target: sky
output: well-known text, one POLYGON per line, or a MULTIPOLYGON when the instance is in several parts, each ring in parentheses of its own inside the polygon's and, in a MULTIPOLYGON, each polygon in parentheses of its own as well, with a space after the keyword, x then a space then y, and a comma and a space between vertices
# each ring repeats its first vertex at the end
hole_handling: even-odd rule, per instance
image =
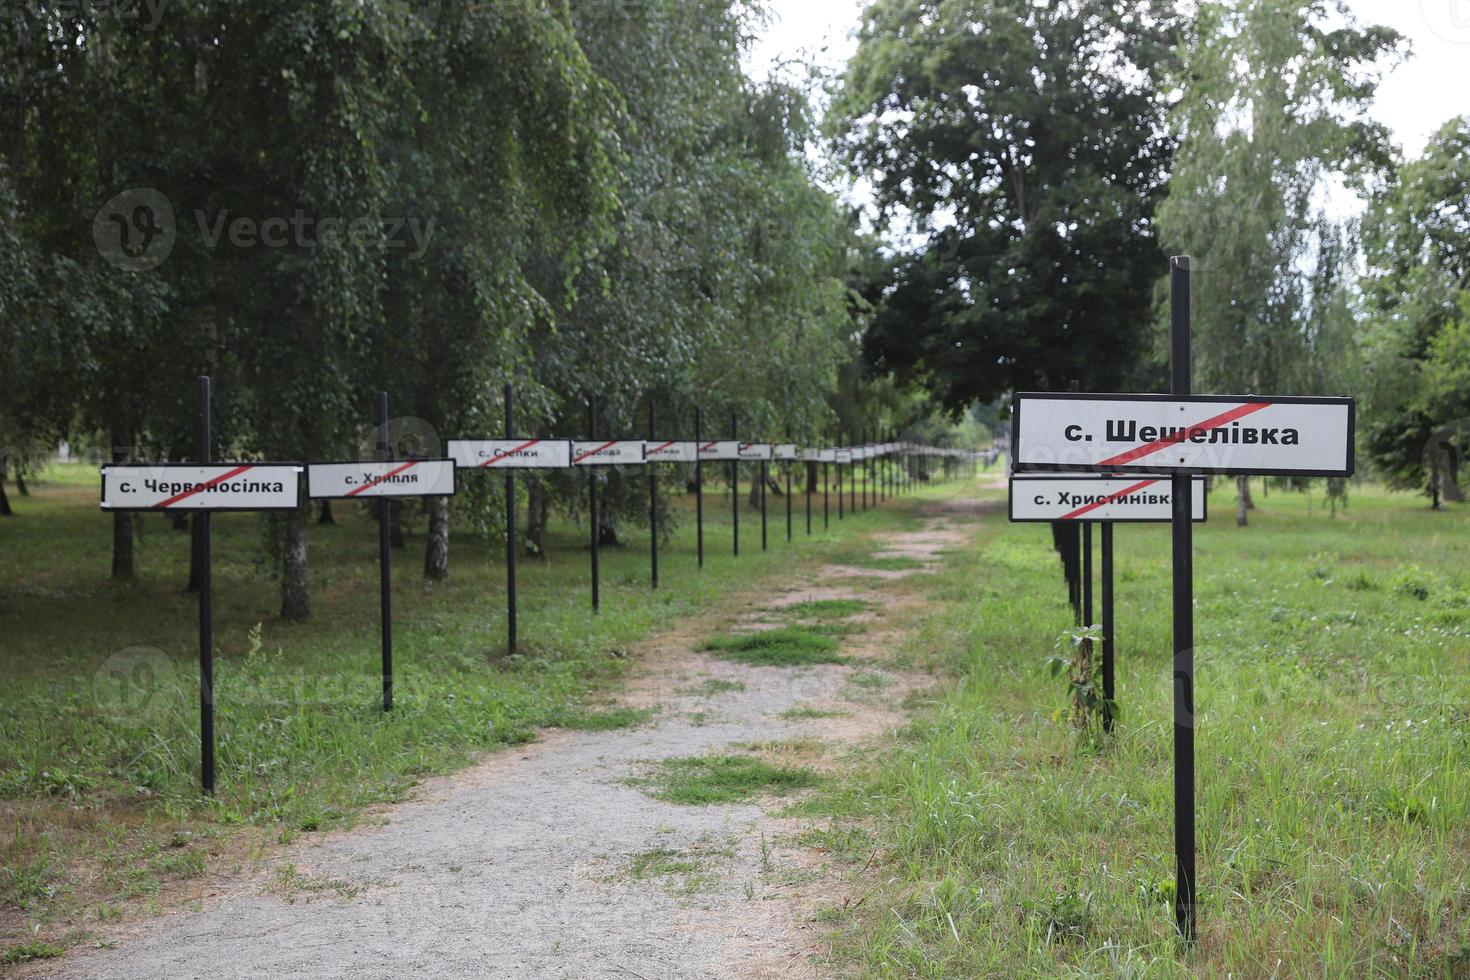
MULTIPOLYGON (((1383 79, 1372 114, 1389 128, 1408 158, 1419 156, 1432 133, 1445 121, 1458 114, 1470 114, 1470 0, 1349 0, 1348 5, 1361 24, 1381 24, 1394 28, 1411 41, 1413 54, 1383 79)), ((747 58, 747 69, 752 75, 763 76, 768 65, 792 58, 814 61, 838 70, 856 48, 852 35, 858 24, 865 0, 766 0, 771 19, 747 58)))

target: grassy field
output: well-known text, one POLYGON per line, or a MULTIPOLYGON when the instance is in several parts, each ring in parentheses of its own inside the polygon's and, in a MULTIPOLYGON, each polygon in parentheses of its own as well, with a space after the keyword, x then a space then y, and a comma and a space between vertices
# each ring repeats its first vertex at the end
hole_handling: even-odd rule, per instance
POLYGON ((380 711, 376 527, 358 506, 337 506, 339 524, 310 531, 313 619, 298 625, 277 620, 278 594, 256 515, 224 514, 215 518, 218 794, 208 802, 199 800, 196 599, 184 592, 189 540, 159 516, 144 517, 137 547, 137 580, 124 586, 108 580, 111 523, 97 508, 96 470, 55 465, 34 480, 30 498, 15 498, 17 516, 0 522, 0 652, 7 676, 0 698, 0 944, 8 961, 55 954, 60 947, 86 941, 97 923, 170 905, 186 882, 260 854, 271 842, 348 823, 368 805, 402 799, 421 777, 462 767, 479 751, 524 742, 540 727, 607 728, 640 723, 647 713, 607 709, 598 694, 621 671, 627 647, 672 622, 717 608, 731 593, 800 572, 804 564, 859 554, 866 533, 913 522, 908 505, 852 516, 823 534, 818 497, 815 537, 806 540, 798 502, 797 541, 784 541, 784 503, 771 500, 770 552, 761 554, 758 516, 742 506, 742 555, 731 557, 729 518, 718 492, 706 495, 707 567, 696 572, 692 500, 675 500, 682 526, 661 556, 662 590, 649 591, 646 534, 634 528, 629 546, 602 554, 602 615, 590 612, 586 539, 574 525, 553 526, 546 562, 521 562, 519 654, 506 656, 503 544, 466 534, 453 537, 450 581, 431 587, 421 579, 422 538, 412 538, 395 562, 396 706, 390 716, 380 711))
MULTIPOLYGON (((1120 728, 1101 745, 1078 738, 1069 726, 1066 686, 1042 668, 1072 624, 1061 573, 1045 526, 1005 524, 1003 511, 986 517, 975 546, 951 557, 942 573, 902 583, 928 598, 899 657, 947 678, 889 750, 860 757, 849 781, 798 807, 828 827, 812 841, 852 864, 851 894, 830 909, 842 974, 890 977, 1216 976, 1257 977, 1470 976, 1470 509, 1431 513, 1422 498, 1356 488, 1348 511, 1331 517, 1318 497, 1274 492, 1260 503, 1247 530, 1219 518, 1196 531, 1200 943, 1183 951, 1173 927, 1169 531, 1163 526, 1125 526, 1117 531, 1120 728)), ((1216 492, 1216 515, 1227 512, 1230 496, 1216 492)))

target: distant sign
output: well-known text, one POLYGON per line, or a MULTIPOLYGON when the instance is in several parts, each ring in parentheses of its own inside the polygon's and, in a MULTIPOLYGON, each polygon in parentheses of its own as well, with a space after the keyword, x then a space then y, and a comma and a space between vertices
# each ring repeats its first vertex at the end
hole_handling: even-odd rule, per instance
POLYGON ((803 448, 800 455, 801 460, 808 462, 821 462, 823 459, 823 450, 816 448, 803 448))
POLYGON ((799 457, 798 445, 794 444, 779 444, 773 447, 773 455, 774 459, 788 461, 793 460, 797 460, 799 457))
POLYGON ((747 461, 767 461, 773 459, 773 448, 772 444, 750 443, 741 443, 739 449, 739 459, 747 461))
POLYGON ((697 443, 690 441, 670 441, 666 442, 647 442, 646 458, 649 463, 666 462, 689 463, 695 462, 697 457, 697 443))
POLYGON ((734 461, 740 458, 740 443, 736 441, 716 441, 705 443, 699 446, 699 459, 706 461, 734 461))
POLYGON ((308 497, 338 499, 380 497, 412 497, 453 496, 456 490, 456 469, 454 461, 449 459, 401 461, 372 461, 314 464, 306 466, 308 497))
POLYGON ((1352 476, 1354 469, 1354 402, 1349 398, 1200 396, 1053 394, 1018 393, 1014 396, 1012 420, 1013 467, 1017 471, 1187 472, 1250 475, 1352 476))
POLYGON ((645 463, 645 443, 641 441, 592 441, 574 442, 572 446, 572 465, 577 466, 624 465, 641 465, 645 463))
POLYGON ((224 463, 220 464, 109 464, 102 467, 101 507, 105 510, 154 510, 237 511, 295 510, 300 504, 300 465, 275 463, 224 463))
POLYGON ((834 449, 819 449, 820 461, 824 463, 833 463, 838 462, 838 450, 834 449))
POLYGON ((451 440, 448 444, 448 453, 458 467, 466 469, 497 469, 522 468, 560 469, 571 467, 571 442, 563 439, 514 439, 510 440, 451 440))
POLYGON ((854 458, 854 451, 851 449, 836 449, 834 452, 834 462, 841 464, 853 463, 854 458))
MULTIPOLYGON (((1010 479, 1010 521, 1015 522, 1091 521, 1100 522, 1169 522, 1172 518, 1172 485, 1170 477, 1112 477, 1088 475, 1022 475, 1010 479)), ((1191 499, 1193 521, 1203 522, 1207 519, 1206 480, 1193 477, 1191 499)))

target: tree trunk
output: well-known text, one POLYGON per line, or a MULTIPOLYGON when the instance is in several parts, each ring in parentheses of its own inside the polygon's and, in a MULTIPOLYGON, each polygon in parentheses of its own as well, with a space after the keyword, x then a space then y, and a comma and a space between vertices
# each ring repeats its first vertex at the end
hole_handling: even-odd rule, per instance
POLYGON ((13 511, 4 487, 4 483, 7 465, 7 459, 4 453, 0 453, 0 516, 11 516, 13 511))
POLYGON ((428 528, 425 552, 424 578, 429 581, 444 581, 448 576, 449 532, 449 499, 445 497, 430 497, 425 500, 428 513, 428 528))
POLYGON ((1457 482, 1457 463, 1455 447, 1448 444, 1443 446, 1445 458, 1444 463, 1440 469, 1441 493, 1443 500, 1457 503, 1465 501, 1466 495, 1457 482))
POLYGON ((391 500, 389 505, 390 547, 397 550, 405 550, 406 546, 402 516, 404 503, 400 500, 391 500))
POLYGON ((29 492, 28 487, 25 481, 24 470, 24 461, 22 460, 17 462, 15 473, 15 481, 18 491, 21 496, 29 496, 29 492))
POLYGON ((528 480, 527 524, 525 534, 525 554, 545 560, 544 538, 549 509, 549 503, 539 477, 531 476, 528 480))
POLYGON ((320 501, 318 519, 317 521, 318 525, 335 525, 336 523, 330 500, 324 499, 320 501))
POLYGON ((1248 525, 1248 512, 1252 505, 1250 498, 1249 477, 1243 476, 1237 478, 1238 503, 1237 518, 1237 526, 1244 527, 1248 525))
POLYGON ((189 531, 190 526, 190 516, 187 511, 175 510, 169 510, 168 514, 171 524, 172 529, 177 532, 189 531))
MULTIPOLYGON (((113 513, 113 546, 111 575, 114 580, 130 580, 134 574, 134 521, 132 512, 119 511, 113 513)), ((128 460, 131 442, 127 426, 114 425, 110 431, 112 447, 111 456, 114 463, 122 463, 128 460)))
POLYGON ((815 494, 820 491, 819 478, 819 463, 813 462, 806 462, 806 492, 809 494, 815 494))
POLYGON ((310 617, 307 541, 307 508, 300 507, 286 515, 283 549, 282 590, 281 617, 287 620, 300 621, 310 617))

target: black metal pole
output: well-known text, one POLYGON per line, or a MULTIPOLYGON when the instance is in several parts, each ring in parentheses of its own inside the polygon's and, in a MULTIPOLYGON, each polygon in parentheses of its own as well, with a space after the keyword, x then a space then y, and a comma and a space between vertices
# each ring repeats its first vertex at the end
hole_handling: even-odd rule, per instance
MULTIPOLYGON (((196 515, 199 527, 197 564, 200 576, 198 605, 199 631, 201 733, 201 785, 204 796, 213 796, 215 787, 214 701, 212 595, 212 514, 207 510, 199 510, 196 515)), ((211 414, 211 382, 209 376, 199 376, 198 381, 198 454, 200 464, 207 465, 212 461, 211 414)))
POLYGON ((1093 578, 1092 574, 1093 562, 1092 548, 1093 538, 1093 528, 1091 522, 1083 522, 1082 529, 1082 544, 1083 622, 1084 627, 1090 627, 1093 623, 1093 578))
MULTIPOLYGON (((386 495, 378 499, 380 567, 380 606, 382 649, 382 701, 384 712, 391 711, 393 706, 393 664, 391 582, 391 501, 386 495)), ((388 435, 388 394, 384 391, 377 394, 377 450, 380 461, 387 461, 390 457, 390 447, 388 435)))
MULTIPOLYGON (((862 485, 862 506, 864 511, 869 510, 872 481, 872 457, 868 456, 863 462, 862 469, 863 480, 862 485)), ((865 446, 865 456, 869 442, 866 430, 860 442, 865 446)))
MULTIPOLYGON (((788 460, 785 466, 786 508, 786 537, 789 544, 793 539, 792 500, 792 470, 794 466, 794 461, 788 460)), ((791 444, 791 433, 789 427, 786 434, 787 445, 791 444)))
MULTIPOLYGON (((507 468, 505 475, 506 509, 506 561, 507 583, 507 651, 515 654, 518 640, 517 605, 517 570, 518 550, 516 508, 516 482, 513 468, 507 468)), ((511 384, 505 384, 504 391, 505 436, 507 440, 514 440, 513 391, 511 384)))
POLYGON ((731 439, 735 441, 737 449, 737 458, 730 463, 732 506, 732 530, 733 552, 735 556, 739 556, 739 486, 738 482, 739 450, 738 426, 736 413, 732 409, 731 416, 731 439))
MULTIPOLYGON (((600 611, 599 522, 596 465, 587 465, 590 504, 591 582, 592 605, 594 612, 600 611)), ((590 442, 595 442, 597 429, 596 394, 589 397, 589 415, 588 438, 590 442)))
MULTIPOLYGON (((1175 901, 1176 924, 1183 939, 1193 942, 1196 937, 1195 731, 1193 638, 1192 510, 1190 474, 1178 472, 1172 476, 1173 626, 1174 665, 1175 839, 1177 874, 1175 901)), ((1191 394, 1190 260, 1186 255, 1171 258, 1171 394, 1179 398, 1191 394)))
POLYGON ((703 491, 702 476, 702 408, 695 408, 695 457, 696 513, 697 547, 697 555, 698 567, 702 569, 704 565, 703 491))
POLYGON ((768 462, 762 459, 759 465, 760 486, 759 491, 759 502, 761 514, 761 543, 762 551, 766 551, 768 546, 767 521, 767 507, 766 482, 768 478, 768 462))
MULTIPOLYGON (((836 482, 838 509, 838 516, 840 521, 845 519, 845 498, 843 480, 844 472, 840 462, 836 464, 836 482)), ((844 442, 843 435, 839 430, 838 437, 839 446, 844 442)))
POLYGON ((821 465, 822 469, 823 487, 823 517, 824 531, 830 527, 830 477, 829 464, 824 460, 821 465))
POLYGON ((857 512, 857 478, 859 466, 858 462, 851 457, 851 450, 850 452, 849 470, 848 477, 849 501, 849 511, 855 515, 857 512))
POLYGON ((805 504, 806 533, 809 538, 812 531, 812 500, 817 464, 809 461, 804 461, 802 478, 805 489, 805 504))
MULTIPOLYGON (((656 590, 659 585, 658 552, 658 508, 657 475, 655 465, 651 461, 648 465, 648 477, 650 500, 650 548, 651 570, 651 587, 656 590)), ((650 397, 649 410, 649 441, 653 444, 656 440, 656 401, 650 397)))
POLYGON ((1102 665, 1103 687, 1105 701, 1104 730, 1110 733, 1115 725, 1110 706, 1116 701, 1114 655, 1114 642, 1113 523, 1107 522, 1101 525, 1101 612, 1102 634, 1102 665))

